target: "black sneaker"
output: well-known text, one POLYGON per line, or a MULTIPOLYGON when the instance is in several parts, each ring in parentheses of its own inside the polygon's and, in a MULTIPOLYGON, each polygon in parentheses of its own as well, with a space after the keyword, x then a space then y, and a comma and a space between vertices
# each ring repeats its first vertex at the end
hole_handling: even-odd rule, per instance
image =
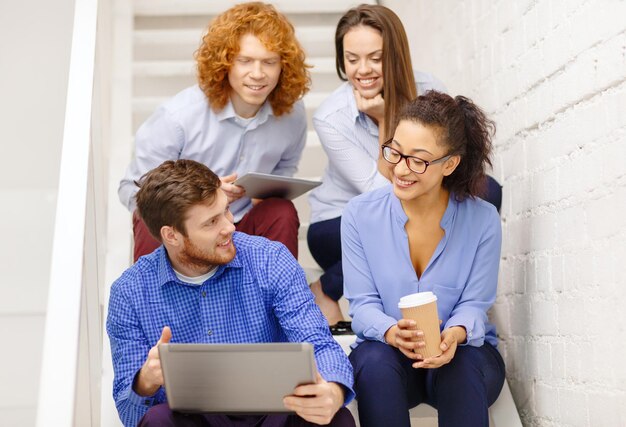
POLYGON ((353 332, 351 328, 351 322, 349 321, 340 321, 335 324, 330 326, 329 327, 332 335, 351 335, 354 333, 353 332))

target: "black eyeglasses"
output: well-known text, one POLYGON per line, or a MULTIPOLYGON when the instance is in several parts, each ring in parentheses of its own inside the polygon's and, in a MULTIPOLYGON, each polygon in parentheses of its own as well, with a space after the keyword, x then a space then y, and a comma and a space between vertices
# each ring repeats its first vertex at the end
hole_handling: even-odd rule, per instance
POLYGON ((427 161, 414 156, 408 156, 401 153, 397 150, 389 146, 392 141, 391 139, 382 145, 382 155, 385 160, 392 164, 398 164, 402 159, 406 160, 407 167, 412 171, 419 174, 424 174, 430 165, 446 161, 448 159, 453 155, 449 154, 445 156, 431 161, 427 161))

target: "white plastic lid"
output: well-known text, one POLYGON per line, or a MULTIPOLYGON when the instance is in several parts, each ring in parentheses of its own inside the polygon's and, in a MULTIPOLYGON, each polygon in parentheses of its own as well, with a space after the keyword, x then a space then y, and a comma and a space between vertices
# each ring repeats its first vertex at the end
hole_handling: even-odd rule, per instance
POLYGON ((429 292, 421 292, 407 295, 401 298, 398 304, 398 308, 407 308, 427 304, 437 300, 436 296, 433 292, 427 291, 429 292))

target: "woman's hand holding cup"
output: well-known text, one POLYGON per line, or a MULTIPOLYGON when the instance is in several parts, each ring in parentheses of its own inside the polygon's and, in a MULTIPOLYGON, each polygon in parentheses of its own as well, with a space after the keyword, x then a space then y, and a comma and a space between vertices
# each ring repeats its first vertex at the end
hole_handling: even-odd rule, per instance
MULTIPOLYGON (((450 362, 454 356, 459 343, 463 343, 466 339, 466 333, 465 328, 458 326, 453 326, 442 331, 441 336, 441 342, 440 347, 442 351, 441 355, 424 359, 421 361, 413 364, 413 368, 422 368, 431 369, 438 368, 450 362)), ((418 359, 422 359, 420 354, 418 359)))
POLYGON ((411 319, 400 319, 397 324, 393 326, 386 332, 385 337, 386 342, 390 345, 397 348, 407 357, 414 360, 420 360, 421 356, 417 353, 421 347, 425 346, 424 339, 424 335, 422 331, 417 329, 417 325, 415 321, 411 319))

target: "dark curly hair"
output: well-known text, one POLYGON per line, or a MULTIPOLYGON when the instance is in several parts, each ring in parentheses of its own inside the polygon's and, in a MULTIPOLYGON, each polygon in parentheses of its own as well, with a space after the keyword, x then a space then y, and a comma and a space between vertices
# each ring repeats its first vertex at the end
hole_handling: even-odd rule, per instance
POLYGON ((305 53, 296 38, 292 24, 271 5, 260 2, 250 2, 234 6, 215 18, 209 26, 200 46, 195 53, 199 85, 207 97, 212 108, 217 112, 227 105, 231 88, 228 81, 227 75, 239 50, 239 39, 246 34, 251 34, 259 38, 267 50, 278 53, 281 58, 281 73, 277 85, 267 98, 276 117, 290 112, 293 106, 309 89, 310 84, 309 67, 305 62, 305 53))
POLYGON ((453 155, 459 155, 461 159, 460 163, 451 175, 444 177, 443 182, 444 187, 455 194, 458 200, 484 195, 486 183, 486 168, 492 166, 490 158, 492 150, 492 138, 495 134, 496 126, 477 105, 464 96, 457 96, 453 98, 446 94, 435 91, 428 91, 405 106, 395 121, 394 130, 400 121, 406 120, 415 122, 434 128, 437 136, 437 142, 447 148, 447 153, 453 155))

